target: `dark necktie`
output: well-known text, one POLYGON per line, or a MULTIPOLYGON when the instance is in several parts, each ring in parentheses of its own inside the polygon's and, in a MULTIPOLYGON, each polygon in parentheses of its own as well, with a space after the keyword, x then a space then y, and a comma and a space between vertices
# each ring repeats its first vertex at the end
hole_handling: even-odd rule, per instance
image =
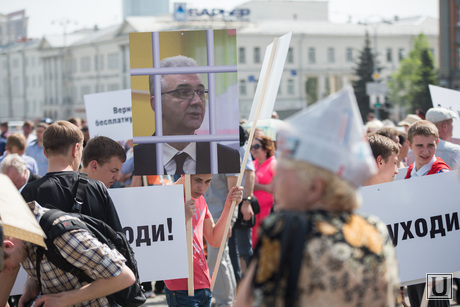
POLYGON ((184 152, 183 152, 175 155, 173 158, 175 160, 176 164, 176 170, 175 174, 178 175, 185 174, 183 167, 185 161, 188 156, 188 154, 184 152))

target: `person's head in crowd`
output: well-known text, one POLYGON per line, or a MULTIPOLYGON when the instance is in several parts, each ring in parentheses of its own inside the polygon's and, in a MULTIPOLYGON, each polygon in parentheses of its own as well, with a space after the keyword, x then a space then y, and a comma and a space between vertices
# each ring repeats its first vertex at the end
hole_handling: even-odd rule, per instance
POLYGON ((88 125, 87 126, 86 124, 82 126, 81 130, 84 136, 84 140, 85 146, 86 144, 90 139, 90 137, 88 125))
POLYGON ((279 114, 275 111, 273 111, 271 117, 273 119, 279 119, 279 114))
POLYGON ((22 129, 23 133, 26 138, 27 139, 29 135, 33 132, 35 125, 33 121, 27 120, 29 121, 25 121, 22 127, 22 129))
POLYGON ((240 147, 243 146, 244 146, 248 139, 249 135, 248 131, 245 129, 240 125, 239 126, 239 133, 240 147))
POLYGON ((398 126, 404 127, 406 133, 408 130, 408 129, 414 122, 422 120, 418 115, 414 114, 408 114, 402 121, 398 122, 398 126))
POLYGON ((24 153, 27 145, 25 136, 21 133, 14 133, 10 135, 7 137, 6 149, 10 154, 15 153, 22 156, 24 153))
POLYGON ((366 115, 366 119, 368 123, 369 122, 375 120, 375 114, 374 112, 370 112, 366 115))
POLYGON ((273 140, 270 138, 266 136, 259 136, 261 137, 254 138, 252 144, 250 148, 250 151, 253 157, 259 161, 259 164, 263 162, 267 159, 274 155, 275 148, 273 140))
POLYGON ((399 138, 399 131, 394 127, 383 127, 379 129, 374 133, 387 137, 397 144, 398 148, 399 147, 401 146, 399 138))
POLYGON ((398 174, 398 165, 399 147, 394 141, 387 137, 376 133, 373 133, 367 138, 371 147, 372 152, 375 159, 378 170, 378 173, 369 179, 364 185, 370 185, 391 182, 396 174, 398 174))
POLYGON ((368 121, 365 125, 365 129, 366 133, 370 133, 374 132, 383 127, 383 123, 379 120, 375 119, 371 121, 368 121))
POLYGON ((9 154, 4 158, 0 164, 0 172, 8 176, 18 190, 26 184, 28 177, 28 172, 26 164, 24 160, 17 154, 9 154))
MULTIPOLYGON (((201 125, 205 116, 206 98, 207 91, 199 75, 195 73, 191 74, 181 74, 177 75, 171 74, 161 76, 162 123, 164 135, 193 135, 201 125)), ((194 59, 180 55, 163 59, 160 64, 161 68, 172 67, 194 67, 199 65, 194 59)), ((150 76, 150 84, 151 106, 153 110, 155 109, 154 102, 154 75, 150 76)))
POLYGON ((423 120, 427 119, 426 118, 426 115, 424 110, 420 108, 419 108, 415 110, 415 114, 421 118, 423 120))
POLYGON ((395 127, 395 126, 394 122, 390 119, 387 118, 387 119, 382 120, 383 127, 395 127))
POLYGON ((437 127, 440 139, 447 141, 452 137, 453 133, 453 120, 458 118, 458 114, 452 110, 440 107, 435 107, 429 109, 426 114, 426 120, 430 121, 437 127))
POLYGON ((83 146, 83 135, 80 129, 73 124, 67 121, 59 120, 50 125, 45 131, 43 137, 43 145, 45 154, 49 161, 49 172, 53 171, 53 167, 54 163, 59 164, 66 164, 71 167, 74 171, 78 171, 81 159, 83 146))
POLYGON ((54 120, 48 117, 43 118, 40 122, 45 123, 49 125, 51 125, 54 121, 54 120))
POLYGON ((256 128, 254 132, 254 134, 253 138, 257 138, 265 136, 265 134, 264 130, 260 129, 261 128, 256 128))
MULTIPOLYGON (((330 211, 348 212, 357 208, 359 204, 357 188, 377 173, 377 167, 369 144, 366 140, 361 116, 358 109, 352 99, 327 99, 312 107, 300 112, 288 119, 287 124, 288 128, 283 129, 277 134, 278 158, 275 180, 274 194, 279 208, 298 210, 322 209, 330 211)), ((349 92, 344 90, 341 97, 348 97, 349 92)))
POLYGON ((49 125, 43 122, 41 122, 37 125, 36 130, 37 143, 42 146, 43 142, 43 136, 45 131, 49 126, 49 125))
POLYGON ((196 175, 191 175, 191 196, 196 199, 197 199, 205 194, 209 187, 211 183, 212 179, 212 174, 194 174, 196 175))
POLYGON ((2 135, 9 131, 9 129, 8 122, 1 122, 0 125, 0 131, 2 135))
POLYGON ((402 131, 399 131, 399 136, 400 150, 399 154, 398 159, 400 162, 404 160, 407 156, 409 150, 409 146, 407 137, 407 133, 402 131))
POLYGON ((416 122, 410 126, 408 132, 408 136, 409 146, 412 151, 414 156, 415 166, 418 171, 422 166, 423 166, 429 163, 433 158, 435 154, 437 146, 439 142, 439 136, 438 131, 435 125, 429 121, 425 120, 421 120, 416 122))
POLYGON ((83 151, 82 160, 83 167, 81 171, 88 174, 88 177, 103 182, 108 189, 115 181, 119 179, 122 165, 126 160, 126 153, 123 147, 115 141, 105 136, 96 136, 88 141, 83 151))
POLYGON ((77 117, 72 117, 68 119, 68 121, 76 126, 80 129, 81 129, 82 125, 81 118, 77 117))

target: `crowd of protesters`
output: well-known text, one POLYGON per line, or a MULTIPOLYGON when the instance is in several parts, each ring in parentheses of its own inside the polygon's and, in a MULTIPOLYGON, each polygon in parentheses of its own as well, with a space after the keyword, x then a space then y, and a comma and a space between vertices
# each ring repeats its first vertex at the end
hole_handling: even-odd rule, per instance
MULTIPOLYGON (((229 200, 238 200, 231 236, 222 261, 220 276, 226 277, 216 284, 215 293, 198 294, 206 297, 205 303, 192 306, 210 306, 212 296, 217 306, 372 306, 376 305, 393 306, 403 305, 418 306, 422 305, 423 284, 400 287, 395 253, 385 227, 380 221, 372 220, 353 211, 359 206, 357 187, 393 181, 402 167, 408 167, 405 179, 457 170, 460 160, 460 146, 451 142, 454 121, 459 117, 451 110, 435 107, 420 115, 410 114, 400 122, 380 121, 372 114, 368 114, 365 126, 360 120, 351 133, 356 135, 356 144, 369 143, 371 152, 362 161, 346 147, 330 143, 331 134, 340 133, 311 117, 309 109, 291 120, 290 128, 273 140, 258 128, 251 145, 246 142, 248 134, 241 126, 241 157, 247 149, 250 153, 242 188, 233 188, 238 174, 216 175, 196 175, 192 180, 193 201, 185 202, 185 218, 193 218, 197 207, 209 213, 193 224, 203 223, 204 231, 199 234, 198 242, 206 251, 208 265, 196 268, 201 274, 196 281, 206 289, 211 275, 222 234, 221 214, 227 220, 229 200), (344 159, 348 161, 348 172, 340 173, 336 165, 344 159), (353 240, 364 240, 361 246, 353 240), (343 260, 343 253, 348 253, 348 258, 343 260), (364 138, 359 136, 360 132, 366 133, 364 138), (371 264, 372 270, 365 269, 371 264)), ((121 230, 121 223, 106 189, 183 183, 181 176, 134 176, 133 141, 116 142, 106 137, 90 138, 85 120, 70 117, 67 121, 25 121, 21 131, 10 131, 7 122, 1 123, 0 150, 0 171, 8 176, 27 201, 57 202, 52 196, 66 198, 56 191, 66 185, 70 189, 84 172, 91 181, 92 209, 88 213, 104 220, 115 229, 121 230), (77 145, 69 151, 60 151, 58 143, 59 127, 71 131, 77 145), (60 185, 44 185, 45 178, 61 181, 60 185), (100 211, 102 201, 106 210, 100 211)), ((176 306, 173 299, 186 284, 174 281, 156 281, 143 283, 147 298, 166 291, 169 306, 176 306)), ((336 120, 340 107, 324 106, 320 113, 323 122, 336 120)), ((430 302, 428 306, 450 306, 448 301, 430 302)), ((25 302, 10 296, 10 306, 25 302)), ((124 272, 121 264, 115 265, 117 255, 112 255, 115 266, 119 272, 124 272)), ((91 296, 100 307, 108 303, 91 296)), ((123 285, 130 283, 127 277, 123 285)))

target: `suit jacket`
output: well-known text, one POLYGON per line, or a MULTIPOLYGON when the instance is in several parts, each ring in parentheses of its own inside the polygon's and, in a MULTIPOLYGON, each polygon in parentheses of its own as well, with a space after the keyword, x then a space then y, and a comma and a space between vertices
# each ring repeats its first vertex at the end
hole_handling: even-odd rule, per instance
MULTIPOLYGON (((157 175, 158 173, 156 167, 156 144, 142 144, 134 146, 134 175, 157 175)), ((218 169, 218 173, 240 173, 240 156, 238 150, 232 148, 221 144, 217 144, 218 169)), ((197 154, 196 155, 197 159, 196 164, 196 174, 207 174, 211 173, 210 160, 210 142, 197 142, 196 145, 197 154)))

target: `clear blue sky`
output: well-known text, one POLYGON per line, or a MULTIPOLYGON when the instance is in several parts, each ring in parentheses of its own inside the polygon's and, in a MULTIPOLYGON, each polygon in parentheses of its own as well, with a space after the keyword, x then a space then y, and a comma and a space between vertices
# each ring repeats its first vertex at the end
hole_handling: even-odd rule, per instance
MULTIPOLYGON (((0 13, 7 13, 26 8, 26 13, 29 18, 29 37, 39 38, 45 34, 63 33, 62 23, 67 20, 70 22, 67 27, 69 32, 75 29, 85 27, 93 27, 96 23, 100 28, 122 22, 122 0, 0 0, 0 13)), ((438 0, 329 0, 329 19, 334 22, 346 22, 350 15, 353 21, 365 20, 373 16, 392 18, 396 15, 403 17, 407 16, 424 15, 438 17, 438 0)), ((170 0, 170 6, 175 2, 186 2, 189 8, 220 8, 229 10, 237 5, 247 2, 247 0, 180 0, 176 1, 170 0)))

